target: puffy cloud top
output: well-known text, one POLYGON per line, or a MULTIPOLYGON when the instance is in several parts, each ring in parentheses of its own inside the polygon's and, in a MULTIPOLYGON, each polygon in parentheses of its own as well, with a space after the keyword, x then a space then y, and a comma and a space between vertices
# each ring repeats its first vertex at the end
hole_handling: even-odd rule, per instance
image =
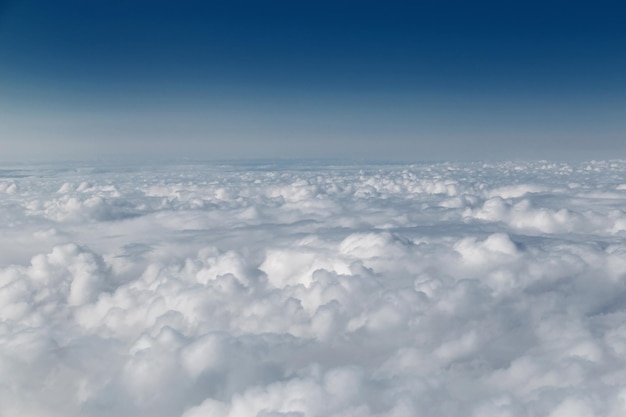
POLYGON ((595 161, 577 165, 560 163, 434 164, 403 166, 300 166, 177 166, 125 168, 23 168, 22 175, 0 180, 0 416, 296 417, 363 416, 391 417, 436 416, 626 416, 626 161, 595 161))

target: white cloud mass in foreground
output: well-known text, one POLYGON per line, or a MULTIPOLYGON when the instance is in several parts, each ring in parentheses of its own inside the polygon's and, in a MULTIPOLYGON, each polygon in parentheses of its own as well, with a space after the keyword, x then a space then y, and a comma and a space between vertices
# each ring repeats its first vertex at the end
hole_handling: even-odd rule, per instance
POLYGON ((626 161, 583 163, 426 164, 401 166, 188 165, 157 167, 24 167, 0 170, 0 415, 27 417, 175 417, 339 417, 491 416, 496 417, 616 417, 626 415, 626 161))

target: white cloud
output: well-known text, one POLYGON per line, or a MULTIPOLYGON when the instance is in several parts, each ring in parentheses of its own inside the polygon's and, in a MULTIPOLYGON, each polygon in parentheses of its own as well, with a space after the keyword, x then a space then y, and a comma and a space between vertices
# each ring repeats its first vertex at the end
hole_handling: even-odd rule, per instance
POLYGON ((0 416, 266 416, 562 416, 623 415, 626 395, 626 320, 625 161, 595 162, 577 165, 559 163, 439 164, 404 166, 330 167, 184 166, 55 169, 50 167, 25 167, 23 177, 0 179, 0 389, 0 416))

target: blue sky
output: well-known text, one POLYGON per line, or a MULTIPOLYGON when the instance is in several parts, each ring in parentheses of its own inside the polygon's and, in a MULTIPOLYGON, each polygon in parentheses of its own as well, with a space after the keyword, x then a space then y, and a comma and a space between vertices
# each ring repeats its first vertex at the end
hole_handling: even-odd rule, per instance
POLYGON ((123 157, 222 159, 227 158, 319 158, 404 160, 626 158, 626 11, 618 2, 379 2, 272 1, 266 2, 135 1, 105 0, 44 2, 14 0, 0 4, 0 151, 4 160, 123 157))

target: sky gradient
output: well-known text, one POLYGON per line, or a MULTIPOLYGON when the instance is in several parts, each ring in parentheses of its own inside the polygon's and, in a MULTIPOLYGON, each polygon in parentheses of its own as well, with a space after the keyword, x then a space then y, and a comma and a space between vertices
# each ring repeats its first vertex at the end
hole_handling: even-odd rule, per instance
POLYGON ((618 3, 534 2, 292 2, 284 1, 256 2, 144 1, 16 1, 0 2, 0 161, 97 158, 182 158, 205 159, 254 158, 325 158, 378 160, 553 159, 626 158, 626 10, 618 3))

